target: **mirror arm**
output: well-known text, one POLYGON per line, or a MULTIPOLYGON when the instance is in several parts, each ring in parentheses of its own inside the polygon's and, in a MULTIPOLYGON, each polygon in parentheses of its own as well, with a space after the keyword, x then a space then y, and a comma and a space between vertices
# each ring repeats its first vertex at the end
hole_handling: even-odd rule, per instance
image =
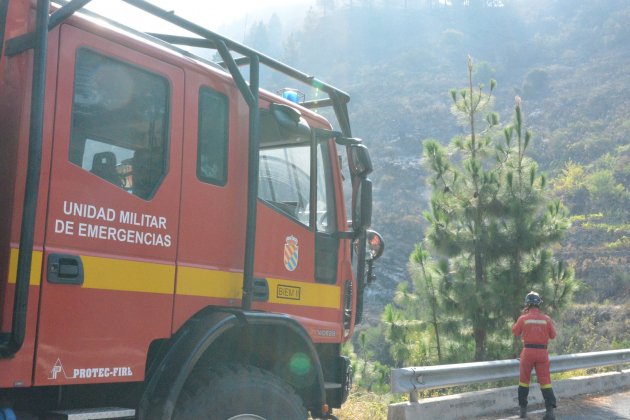
POLYGON ((346 239, 353 240, 357 238, 358 237, 358 233, 354 231, 339 231, 334 233, 334 237, 338 239, 346 239))
POLYGON ((335 138, 338 145, 348 146, 362 144, 362 140, 358 138, 344 137, 340 136, 335 138))
POLYGON ((376 276, 373 271, 373 264, 374 260, 371 259, 367 261, 367 272, 366 277, 368 286, 371 285, 376 278, 376 276))

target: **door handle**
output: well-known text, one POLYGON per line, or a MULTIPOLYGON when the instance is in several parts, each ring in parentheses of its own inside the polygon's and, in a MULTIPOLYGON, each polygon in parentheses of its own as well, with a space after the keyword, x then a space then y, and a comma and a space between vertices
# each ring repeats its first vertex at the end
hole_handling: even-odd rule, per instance
POLYGON ((262 302, 268 301, 269 297, 269 288, 268 283, 266 278, 254 278, 252 288, 253 301, 257 301, 262 302))
POLYGON ((82 285, 84 281, 84 273, 82 261, 80 256, 64 254, 51 254, 48 256, 47 277, 49 283, 59 284, 82 285))

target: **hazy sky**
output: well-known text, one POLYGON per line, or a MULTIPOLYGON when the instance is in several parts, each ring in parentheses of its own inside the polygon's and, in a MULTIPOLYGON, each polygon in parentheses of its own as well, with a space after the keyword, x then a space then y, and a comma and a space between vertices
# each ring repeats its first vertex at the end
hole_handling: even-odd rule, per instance
MULTIPOLYGON (((221 26, 249 16, 253 18, 260 16, 261 10, 268 10, 279 11, 284 8, 303 6, 306 13, 309 6, 315 3, 315 0, 148 0, 159 7, 169 11, 173 10, 178 15, 213 30, 219 30, 221 26)), ((125 24, 137 23, 140 17, 134 12, 135 8, 127 5, 121 1, 107 0, 93 0, 89 8, 110 16, 112 12, 118 15, 117 20, 125 24)))

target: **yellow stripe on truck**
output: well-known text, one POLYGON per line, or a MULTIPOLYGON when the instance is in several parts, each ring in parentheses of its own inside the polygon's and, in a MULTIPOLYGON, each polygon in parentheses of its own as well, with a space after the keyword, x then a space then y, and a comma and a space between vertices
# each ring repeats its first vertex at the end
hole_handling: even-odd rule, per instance
POLYGON ((338 286, 321 284, 309 283, 279 279, 268 278, 269 290, 269 302, 272 303, 307 306, 338 309, 340 306, 340 289, 338 286))
MULTIPOLYGON (((41 278, 41 271, 43 256, 43 252, 39 251, 32 251, 32 257, 30 277, 30 286, 39 286, 41 278)), ((15 285, 17 276, 17 268, 18 262, 19 250, 15 248, 12 248, 10 254, 9 277, 8 282, 15 285)))
MULTIPOLYGON (((174 290, 175 266, 171 265, 91 256, 82 256, 84 279, 83 288, 120 291, 173 294, 174 290)), ((242 273, 183 266, 178 266, 176 294, 180 295, 232 299, 242 299, 242 273)), ((268 278, 269 294, 268 303, 339 309, 341 292, 339 286, 304 282, 282 279, 268 278)), ((37 251, 33 252, 30 285, 40 285, 43 252, 37 251)), ((10 258, 9 283, 15 283, 17 269, 18 249, 12 249, 10 258)))
MULTIPOLYGON (((81 287, 95 289, 172 294, 175 274, 175 267, 170 265, 88 256, 81 256, 84 270, 84 283, 81 287)), ((32 257, 32 265, 30 277, 30 286, 40 286, 41 276, 41 270, 43 259, 43 251, 34 251, 32 257)), ((17 275, 18 249, 11 249, 9 275, 9 283, 15 284, 17 275)))
MULTIPOLYGON (((231 299, 242 299, 242 273, 227 272, 183 266, 179 266, 176 294, 183 295, 231 299)), ((332 285, 315 284, 289 280, 268 278, 269 294, 269 303, 329 308, 338 309, 340 305, 340 288, 332 285)))
POLYGON ((174 290, 175 267, 171 265, 89 256, 82 256, 85 280, 82 287, 96 289, 156 293, 163 294, 172 294, 174 290))
POLYGON ((183 295, 232 299, 241 299, 242 295, 242 273, 238 273, 189 267, 179 265, 176 294, 183 295))

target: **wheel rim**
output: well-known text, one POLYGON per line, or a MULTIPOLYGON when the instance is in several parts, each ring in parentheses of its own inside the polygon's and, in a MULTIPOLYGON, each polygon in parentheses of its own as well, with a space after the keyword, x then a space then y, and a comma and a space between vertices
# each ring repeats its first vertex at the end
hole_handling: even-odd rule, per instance
POLYGON ((256 415, 250 414, 240 414, 227 419, 228 420, 267 420, 264 418, 256 415))

